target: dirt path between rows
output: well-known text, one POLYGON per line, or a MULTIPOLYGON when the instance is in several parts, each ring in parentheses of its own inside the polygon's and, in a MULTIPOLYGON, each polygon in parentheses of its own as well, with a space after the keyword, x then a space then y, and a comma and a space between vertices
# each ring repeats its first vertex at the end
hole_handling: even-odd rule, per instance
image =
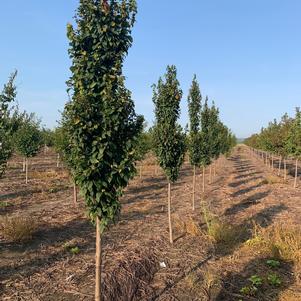
MULTIPOLYGON (((220 158, 217 164, 217 173, 212 184, 206 183, 206 195, 201 194, 201 175, 197 178, 197 204, 195 212, 192 212, 191 196, 192 170, 188 163, 183 166, 179 182, 174 185, 172 193, 173 221, 176 239, 173 247, 168 244, 168 230, 166 206, 166 178, 161 174, 154 176, 152 171, 146 167, 142 179, 136 178, 131 182, 122 200, 122 211, 119 221, 108 230, 104 236, 104 289, 108 300, 260 300, 253 297, 249 299, 240 297, 239 290, 248 275, 258 268, 258 255, 242 251, 243 245, 250 237, 254 222, 262 227, 269 227, 274 223, 290 220, 291 223, 300 224, 301 202, 301 189, 292 189, 290 179, 287 183, 267 184, 266 179, 272 173, 257 158, 251 157, 247 148, 243 146, 236 148, 230 159, 220 158), (208 206, 211 212, 227 223, 247 228, 246 235, 229 249, 217 245, 205 234, 206 227, 202 212, 208 206), (124 298, 125 291, 131 298, 124 298)), ((94 228, 86 218, 82 200, 76 209, 72 204, 72 188, 63 169, 55 167, 55 154, 41 155, 33 160, 31 186, 25 186, 23 176, 20 172, 20 167, 12 163, 5 179, 0 181, 0 202, 6 202, 8 206, 0 207, 0 216, 17 214, 30 215, 39 222, 39 230, 31 243, 20 245, 6 241, 0 234, 0 300, 93 300, 94 282, 94 228), (80 253, 74 256, 66 249, 66 245, 78 246, 80 253)), ((300 277, 296 274, 294 280, 290 277, 286 278, 283 287, 271 291, 271 300, 281 300, 281 294, 288 290, 298 293, 301 286, 295 279, 300 277)), ((293 272, 293 267, 285 266, 285 273, 293 272)))

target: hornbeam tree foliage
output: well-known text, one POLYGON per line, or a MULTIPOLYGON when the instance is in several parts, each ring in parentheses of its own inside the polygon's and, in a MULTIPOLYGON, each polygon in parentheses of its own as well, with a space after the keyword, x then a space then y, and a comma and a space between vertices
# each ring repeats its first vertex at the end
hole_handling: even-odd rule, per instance
POLYGON ((9 159, 12 153, 12 145, 11 140, 12 130, 10 120, 10 112, 9 108, 10 104, 14 102, 17 94, 16 89, 14 82, 17 75, 17 71, 15 71, 10 77, 7 84, 5 84, 2 92, 0 95, 0 178, 2 177, 6 169, 8 159, 9 159))
POLYGON ((201 102, 202 98, 198 82, 195 74, 194 76, 188 97, 188 107, 190 126, 188 141, 189 158, 194 170, 193 175, 193 184, 192 201, 192 205, 193 211, 195 208, 195 196, 196 174, 196 167, 199 167, 201 163, 201 156, 200 129, 201 107, 201 102))
POLYGON ((266 157, 270 153, 279 156, 279 169, 278 174, 280 174, 280 169, 283 161, 284 171, 284 178, 286 178, 286 164, 287 156, 291 156, 298 157, 298 148, 294 148, 295 143, 298 143, 298 125, 299 111, 297 108, 296 118, 290 118, 288 114, 284 114, 280 121, 275 120, 269 123, 267 127, 262 129, 259 134, 255 134, 245 140, 245 144, 255 149, 267 152, 266 157))
POLYGON ((168 216, 169 224, 170 242, 173 243, 172 225, 171 218, 171 183, 174 183, 178 179, 180 167, 183 164, 186 146, 185 145, 185 135, 181 127, 177 122, 180 114, 180 103, 182 96, 182 91, 179 86, 179 83, 177 79, 177 71, 175 66, 168 66, 164 81, 162 78, 159 79, 158 84, 153 86, 153 100, 155 107, 155 124, 153 130, 155 148, 155 152, 160 166, 166 174, 168 181, 168 216))
POLYGON ((286 144, 287 153, 297 158, 301 157, 301 113, 299 108, 296 109, 296 114, 294 119, 289 130, 287 139, 286 144))
POLYGON ((136 11, 136 2, 132 0, 113 0, 109 2, 104 0, 81 0, 76 15, 76 28, 68 24, 68 37, 70 41, 69 54, 72 60, 72 75, 68 83, 72 94, 72 101, 66 105, 66 113, 69 126, 67 127, 73 165, 72 168, 75 179, 86 202, 92 220, 96 222, 96 281, 95 300, 101 300, 100 282, 101 278, 101 234, 108 225, 116 216, 120 210, 119 198, 130 179, 135 173, 134 153, 135 140, 141 131, 143 124, 143 117, 135 115, 134 104, 131 98, 131 93, 125 88, 122 73, 123 61, 132 43, 131 31, 135 21, 136 11))
POLYGON ((28 182, 28 159, 35 156, 38 152, 41 146, 43 141, 41 132, 39 128, 39 122, 34 119, 30 117, 35 115, 29 115, 26 121, 25 119, 24 122, 17 131, 14 136, 14 144, 17 152, 25 158, 26 185, 28 182))
POLYGON ((294 119, 289 130, 287 139, 286 144, 286 149, 288 154, 292 156, 296 159, 294 188, 295 187, 297 186, 298 168, 298 160, 300 159, 301 153, 301 113, 299 108, 296 109, 296 114, 294 119))
POLYGON ((211 162, 211 135, 210 120, 211 114, 210 109, 208 105, 208 97, 206 96, 205 102, 202 109, 201 114, 201 124, 200 141, 201 149, 200 147, 201 165, 203 168, 203 193, 205 190, 205 169, 211 162))

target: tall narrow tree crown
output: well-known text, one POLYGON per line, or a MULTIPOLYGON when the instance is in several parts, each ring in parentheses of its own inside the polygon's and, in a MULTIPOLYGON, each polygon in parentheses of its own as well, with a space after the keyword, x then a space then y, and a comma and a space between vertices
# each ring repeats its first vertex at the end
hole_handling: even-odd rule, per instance
POLYGON ((179 86, 179 83, 177 79, 177 71, 175 66, 168 66, 165 77, 165 81, 160 78, 157 85, 153 86, 154 93, 153 100, 155 107, 155 114, 156 120, 153 133, 155 146, 155 151, 160 165, 165 172, 170 182, 173 182, 177 180, 179 174, 179 170, 184 160, 185 148, 185 136, 180 125, 176 122, 180 114, 180 103, 182 96, 182 91, 179 86))
POLYGON ((135 115, 134 104, 131 98, 131 94, 125 87, 122 72, 123 61, 132 43, 131 31, 135 20, 136 10, 136 2, 131 0, 111 0, 109 4, 103 0, 81 0, 75 20, 78 28, 74 29, 72 25, 68 25, 68 37, 70 41, 69 53, 72 60, 71 70, 72 74, 68 84, 72 94, 72 101, 66 105, 65 112, 67 117, 66 124, 69 140, 73 165, 72 168, 76 182, 85 198, 92 219, 99 217, 103 230, 119 211, 120 205, 118 198, 134 173, 135 169, 134 160, 134 140, 142 129, 143 117, 135 115))
POLYGON ((198 82, 197 83, 196 74, 193 79, 188 98, 188 106, 190 131, 189 132, 189 155, 190 161, 192 165, 199 166, 201 162, 201 155, 200 157, 201 152, 200 147, 201 147, 200 134, 201 109, 201 102, 202 98, 198 82))

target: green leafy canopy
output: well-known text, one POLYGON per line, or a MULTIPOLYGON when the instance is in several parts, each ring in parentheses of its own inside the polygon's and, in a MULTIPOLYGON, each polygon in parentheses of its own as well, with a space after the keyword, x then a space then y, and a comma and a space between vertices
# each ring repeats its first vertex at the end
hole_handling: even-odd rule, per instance
POLYGON ((168 66, 164 81, 160 78, 157 85, 153 85, 153 101, 155 105, 155 111, 156 121, 153 129, 153 133, 155 148, 155 152, 161 167, 165 172, 166 175, 171 182, 175 182, 179 175, 179 170, 183 162, 186 148, 185 141, 185 135, 177 120, 180 114, 180 103, 182 96, 182 91, 179 86, 179 83, 177 79, 177 71, 175 66, 168 66))
POLYGON ((97 0, 81 0, 76 16, 76 28, 69 24, 67 30, 70 43, 69 54, 72 60, 72 76, 68 82, 69 90, 72 94, 72 101, 67 104, 65 108, 66 121, 65 126, 71 153, 72 170, 76 182, 79 186, 86 201, 90 216, 93 220, 98 216, 101 221, 102 231, 113 220, 120 210, 119 197, 135 171, 135 142, 143 126, 143 117, 135 115, 134 104, 131 98, 131 94, 125 87, 122 72, 123 61, 132 43, 131 31, 135 20, 136 10, 136 1, 123 1, 111 0, 110 2, 97 0))
POLYGON ((200 133, 201 111, 201 102, 202 98, 199 85, 196 78, 195 74, 194 76, 188 97, 188 107, 190 126, 188 142, 189 156, 191 164, 196 166, 200 166, 201 162, 201 146, 200 133))
POLYGON ((10 77, 7 83, 4 87, 0 95, 0 178, 4 174, 7 164, 6 164, 12 153, 11 133, 10 120, 10 112, 9 105, 15 101, 17 93, 16 88, 14 82, 17 75, 17 71, 15 71, 10 77))

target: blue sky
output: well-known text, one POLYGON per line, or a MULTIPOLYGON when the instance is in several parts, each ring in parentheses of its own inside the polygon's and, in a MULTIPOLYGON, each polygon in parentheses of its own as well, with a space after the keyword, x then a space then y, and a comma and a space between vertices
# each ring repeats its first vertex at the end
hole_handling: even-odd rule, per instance
MULTIPOLYGON (((285 111, 293 115, 295 107, 300 105, 301 89, 301 41, 300 37, 301 19, 301 1, 295 0, 206 0, 138 0, 138 11, 137 22, 133 31, 134 43, 125 62, 124 72, 127 78, 127 86, 133 93, 137 112, 144 115, 150 125, 153 119, 152 86, 164 72, 167 64, 175 64, 178 69, 178 75, 183 92, 181 124, 185 125, 187 121, 187 94, 194 72, 198 76, 203 96, 207 95, 220 107, 222 120, 231 128, 238 137, 245 137, 254 132, 274 118, 279 118, 285 111)), ((9 74, 16 68, 19 72, 17 81, 18 91, 18 100, 21 108, 39 115, 47 127, 54 127, 67 98, 65 81, 68 79, 70 62, 67 51, 66 24, 71 21, 79 0, 53 0, 49 1, 33 0, 20 0, 6 1, 0 2, 0 82, 1 86, 5 83, 9 74)))

